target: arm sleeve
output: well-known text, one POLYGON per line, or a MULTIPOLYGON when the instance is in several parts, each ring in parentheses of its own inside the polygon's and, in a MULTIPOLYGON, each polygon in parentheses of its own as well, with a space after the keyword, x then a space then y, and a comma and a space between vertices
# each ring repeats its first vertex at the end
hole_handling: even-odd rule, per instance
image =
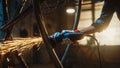
POLYGON ((92 25, 93 26, 96 28, 96 32, 100 32, 107 28, 112 18, 114 11, 115 13, 114 4, 108 1, 105 1, 104 4, 101 15, 92 25))

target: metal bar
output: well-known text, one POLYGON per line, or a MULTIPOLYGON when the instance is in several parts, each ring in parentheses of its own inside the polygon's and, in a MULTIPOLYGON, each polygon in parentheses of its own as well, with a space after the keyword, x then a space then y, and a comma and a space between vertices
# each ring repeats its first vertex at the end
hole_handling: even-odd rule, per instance
POLYGON ((32 11, 32 6, 31 5, 28 7, 23 11, 19 14, 13 19, 8 22, 7 24, 3 25, 0 29, 3 31, 5 31, 19 22, 16 22, 22 19, 32 11))
POLYGON ((23 67, 24 68, 30 68, 25 60, 22 55, 22 53, 18 53, 17 49, 16 51, 17 59, 20 61, 23 67))
POLYGON ((41 2, 39 2, 43 0, 32 0, 34 11, 37 22, 39 30, 41 33, 42 37, 47 49, 48 53, 56 68, 63 68, 63 66, 60 61, 55 51, 52 47, 52 44, 51 44, 49 39, 48 36, 46 29, 43 23, 44 23, 44 21, 40 11, 40 6, 41 2))
MULTIPOLYGON (((13 10, 12 11, 12 12, 9 10, 12 8, 14 8, 14 6, 11 7, 11 3, 14 4, 18 2, 13 1, 15 2, 12 2, 8 0, 7 1, 7 6, 8 4, 7 10, 9 11, 8 14, 9 17, 8 22, 10 18, 11 20, 11 17, 15 17, 16 13, 17 14, 16 10, 13 10), (15 12, 14 15, 11 15, 11 13, 13 13, 14 12, 15 12), (10 5, 9 6, 9 4, 10 4, 10 5)), ((11 32, 12 34, 12 31, 13 27, 9 28, 6 32, 5 41, 8 40, 13 40, 12 36, 11 32)), ((20 7, 20 4, 18 4, 18 8, 19 6, 20 7)), ((20 9, 20 8, 17 9, 17 10, 20 9)), ((6 23, 7 23, 7 22, 6 21, 6 23)))
MULTIPOLYGON (((75 16, 74 24, 72 29, 74 30, 77 29, 78 24, 79 22, 81 9, 81 4, 82 0, 78 0, 78 5, 75 16)), ((71 45, 73 44, 68 44, 62 57, 61 62, 62 63, 63 63, 68 53, 71 48, 71 45)))

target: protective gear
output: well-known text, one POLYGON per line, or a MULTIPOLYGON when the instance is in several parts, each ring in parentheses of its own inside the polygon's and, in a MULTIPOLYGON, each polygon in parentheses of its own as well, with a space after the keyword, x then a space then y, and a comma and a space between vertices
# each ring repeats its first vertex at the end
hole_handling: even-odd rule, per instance
POLYGON ((78 30, 63 30, 62 32, 63 38, 68 38, 72 41, 75 41, 83 38, 83 33, 78 30))
POLYGON ((58 32, 54 33, 54 34, 50 36, 50 39, 54 41, 56 43, 60 43, 62 41, 63 37, 61 33, 59 32, 58 32))
POLYGON ((57 44, 61 42, 62 42, 62 40, 63 38, 61 33, 59 32, 57 32, 55 33, 49 37, 49 41, 51 42, 53 48, 57 47, 56 46, 56 44, 57 44))
POLYGON ((49 37, 52 39, 57 43, 63 42, 62 41, 63 39, 68 38, 72 41, 75 41, 80 39, 83 38, 83 33, 78 30, 64 30, 60 33, 61 32, 57 32, 51 36, 49 37))

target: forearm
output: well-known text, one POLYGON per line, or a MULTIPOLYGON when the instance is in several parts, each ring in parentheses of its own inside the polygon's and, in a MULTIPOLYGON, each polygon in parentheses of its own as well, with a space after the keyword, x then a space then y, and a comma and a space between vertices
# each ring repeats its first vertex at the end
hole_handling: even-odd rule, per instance
POLYGON ((85 34, 91 34, 97 32, 95 27, 91 25, 91 26, 81 29, 80 31, 85 34))

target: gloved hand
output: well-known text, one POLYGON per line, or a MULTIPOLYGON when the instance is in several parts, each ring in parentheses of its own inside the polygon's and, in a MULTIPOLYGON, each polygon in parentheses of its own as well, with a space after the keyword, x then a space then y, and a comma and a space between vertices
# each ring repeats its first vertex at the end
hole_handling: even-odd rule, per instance
POLYGON ((84 34, 78 30, 64 30, 60 33, 63 35, 63 38, 68 38, 72 41, 74 41, 82 39, 84 36, 84 34))
POLYGON ((63 37, 61 33, 59 32, 58 32, 54 33, 54 34, 50 36, 50 39, 54 41, 56 43, 60 43, 62 41, 63 37))
POLYGON ((75 41, 83 38, 84 34, 78 30, 63 30, 61 33, 59 32, 54 33, 52 36, 49 37, 51 38, 57 43, 63 42, 62 41, 63 39, 68 38, 72 41, 75 41))

